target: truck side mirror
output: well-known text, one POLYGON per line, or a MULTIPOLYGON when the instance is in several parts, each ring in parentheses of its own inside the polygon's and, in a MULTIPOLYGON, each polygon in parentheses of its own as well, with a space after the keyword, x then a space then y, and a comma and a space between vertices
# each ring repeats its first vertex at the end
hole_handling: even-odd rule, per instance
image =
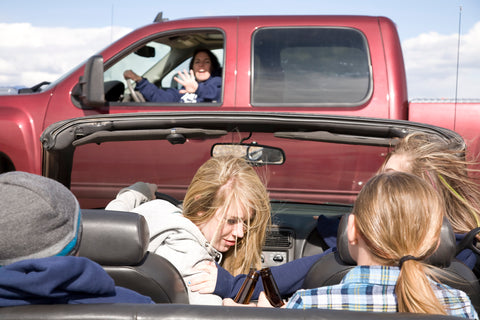
POLYGON ((106 102, 105 97, 103 73, 103 57, 100 55, 95 55, 89 58, 85 66, 84 75, 79 77, 79 82, 76 87, 73 94, 78 95, 84 105, 90 107, 103 107, 106 102))

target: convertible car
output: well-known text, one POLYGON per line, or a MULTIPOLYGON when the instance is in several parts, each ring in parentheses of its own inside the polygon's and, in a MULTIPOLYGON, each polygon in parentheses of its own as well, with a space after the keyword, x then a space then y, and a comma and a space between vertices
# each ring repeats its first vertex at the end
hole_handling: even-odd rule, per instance
MULTIPOLYGON (((266 184, 271 198, 272 210, 272 221, 263 250, 264 266, 274 266, 327 250, 332 244, 320 236, 316 229, 318 216, 336 219, 351 211, 353 202, 361 187, 379 168, 390 148, 402 137, 411 132, 420 131, 437 135, 453 143, 464 144, 462 138, 453 131, 418 123, 380 119, 302 114, 242 112, 172 112, 168 113, 141 113, 89 116, 62 121, 47 127, 41 138, 43 145, 43 175, 60 181, 81 198, 84 230, 79 254, 88 257, 102 265, 118 285, 130 288, 151 297, 158 304, 152 305, 118 304, 102 305, 43 305, 0 308, 0 319, 286 319, 445 319, 453 317, 397 313, 392 314, 326 310, 296 310, 189 305, 186 287, 178 272, 168 260, 148 252, 149 231, 144 218, 134 213, 106 211, 104 207, 120 189, 140 180, 158 184, 158 197, 180 204, 196 168, 210 157, 230 153, 245 157, 256 169, 266 184), (95 180, 88 186, 76 171, 86 172, 82 160, 75 157, 77 149, 93 148, 98 158, 94 167, 88 168, 95 180), (136 159, 141 156, 159 156, 158 167, 136 168, 136 159), (122 149, 121 155, 115 163, 106 163, 103 156, 113 149, 122 149), (105 176, 105 166, 117 167, 115 179, 105 176), (148 146, 152 153, 137 153, 138 145, 148 146), (142 173, 135 179, 131 177, 131 170, 142 173)), ((442 251, 432 263, 442 268, 455 287, 455 280, 462 279, 460 288, 469 294, 475 307, 479 310, 480 288, 473 272, 454 258, 455 244, 451 230, 446 227, 442 234, 442 251)), ((339 228, 338 252, 320 260, 312 268, 305 280, 304 287, 316 287, 337 282, 352 265, 342 254, 342 236, 339 228)))

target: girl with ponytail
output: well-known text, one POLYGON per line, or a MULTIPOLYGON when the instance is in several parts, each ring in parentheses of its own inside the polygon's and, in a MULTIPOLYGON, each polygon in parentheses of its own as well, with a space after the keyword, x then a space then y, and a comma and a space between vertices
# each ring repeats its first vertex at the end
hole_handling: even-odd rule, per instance
MULTIPOLYGON (((353 213, 348 216, 347 231, 350 255, 357 261, 357 266, 347 273, 339 285, 297 291, 288 303, 287 308, 315 308, 381 312, 408 312, 428 314, 445 314, 475 319, 479 318, 469 299, 464 292, 435 281, 432 267, 424 262, 437 248, 445 212, 444 203, 433 187, 423 180, 411 174, 393 171, 377 174, 362 188, 354 205, 353 213)), ((265 301, 259 301, 259 305, 265 305, 265 301)))

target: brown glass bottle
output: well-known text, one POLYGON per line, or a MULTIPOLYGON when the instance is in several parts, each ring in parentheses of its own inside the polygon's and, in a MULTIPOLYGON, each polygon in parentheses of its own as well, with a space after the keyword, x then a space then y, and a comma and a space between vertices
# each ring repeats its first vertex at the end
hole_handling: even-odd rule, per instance
POLYGON ((284 303, 279 292, 278 286, 277 285, 271 272, 270 268, 267 267, 260 270, 260 274, 262 278, 263 285, 266 296, 269 301, 271 305, 277 308, 282 306, 285 304, 284 303))
POLYGON ((252 295, 259 276, 255 269, 250 269, 249 273, 243 283, 239 291, 234 299, 235 302, 242 304, 248 304, 250 301, 252 295))

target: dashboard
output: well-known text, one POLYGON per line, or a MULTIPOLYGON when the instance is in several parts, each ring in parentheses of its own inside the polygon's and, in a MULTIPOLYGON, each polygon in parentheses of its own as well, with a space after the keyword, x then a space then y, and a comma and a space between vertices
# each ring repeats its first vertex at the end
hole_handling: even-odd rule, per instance
POLYGON ((309 256, 324 252, 329 247, 317 231, 318 217, 322 215, 328 218, 339 218, 352 210, 352 205, 330 204, 310 204, 272 201, 272 226, 268 229, 265 243, 262 252, 262 257, 263 267, 270 267, 283 264, 305 256, 309 256))

